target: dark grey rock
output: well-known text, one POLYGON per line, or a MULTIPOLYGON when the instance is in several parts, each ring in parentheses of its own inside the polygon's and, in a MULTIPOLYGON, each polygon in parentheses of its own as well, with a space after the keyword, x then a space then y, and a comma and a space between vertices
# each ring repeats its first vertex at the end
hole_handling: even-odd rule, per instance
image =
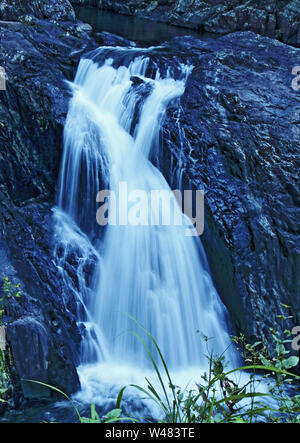
MULTIPOLYGON (((9 344, 14 359, 16 378, 20 379, 29 378, 48 383, 61 389, 69 394, 79 389, 79 382, 76 369, 81 338, 76 322, 76 301, 53 262, 53 215, 51 209, 55 201, 55 191, 58 180, 63 127, 70 97, 70 90, 65 80, 73 79, 77 64, 82 54, 98 46, 83 29, 78 30, 77 25, 70 22, 51 23, 32 16, 30 21, 19 22, 17 30, 0 25, 1 44, 0 65, 4 67, 7 75, 6 91, 0 91, 0 141, 1 149, 0 162, 1 192, 0 217, 1 277, 7 276, 10 280, 21 284, 22 299, 10 299, 5 315, 9 344)), ((50 395, 54 393, 32 384, 22 382, 23 393, 26 397, 50 395)), ((76 269, 70 267, 69 271, 75 279, 76 269)))
POLYGON ((0 21, 0 27, 6 28, 13 31, 20 31, 22 28, 22 24, 20 22, 8 21, 0 21))
POLYGON ((0 19, 5 20, 17 20, 18 18, 27 14, 31 14, 40 19, 50 19, 70 21, 75 21, 75 14, 73 8, 68 0, 2 0, 0 6, 0 19))
POLYGON ((119 36, 105 31, 100 33, 96 33, 95 38, 97 42, 101 45, 106 46, 121 46, 125 47, 136 46, 136 43, 119 36))
POLYGON ((72 80, 78 62, 82 54, 97 46, 84 31, 78 32, 76 25, 69 23, 62 23, 54 24, 34 18, 31 25, 23 24, 19 32, 14 32, 6 28, 0 27, 1 48, 0 65, 6 70, 6 91, 0 91, 0 137, 1 145, 0 164, 1 190, 16 202, 20 202, 33 197, 41 196, 45 199, 54 197, 54 192, 57 182, 57 172, 59 168, 63 126, 70 96, 70 91, 65 79, 72 80))
POLYGON ((22 381, 23 393, 26 398, 34 396, 52 396, 55 392, 50 392, 37 385, 23 382, 24 378, 48 383, 63 390, 67 393, 71 393, 79 389, 79 382, 76 369, 81 338, 76 323, 76 307, 70 288, 66 288, 62 276, 57 274, 57 268, 53 261, 53 226, 52 213, 48 204, 29 203, 21 208, 15 206, 2 195, 0 211, 0 233, 2 256, 5 252, 5 267, 1 268, 1 277, 8 277, 12 282, 21 284, 22 295, 20 299, 10 299, 6 307, 4 320, 7 328, 7 338, 12 354, 18 377, 22 381))
MULTIPOLYGON (((7 329, 7 339, 12 347, 13 355, 17 370, 23 385, 23 390, 25 397, 30 397, 34 393, 41 391, 41 387, 33 383, 24 380, 36 380, 42 382, 47 382, 48 380, 47 374, 48 366, 49 337, 45 326, 34 317, 27 316, 19 319, 14 322, 10 323, 7 329)), ((48 395, 50 394, 49 390, 45 390, 48 395)))
POLYGON ((85 33, 90 34, 94 31, 93 30, 92 26, 87 23, 81 23, 79 24, 78 24, 76 29, 78 30, 76 31, 83 32, 87 32, 85 33))
POLYGON ((191 37, 176 40, 176 47, 186 48, 188 60, 195 66, 187 84, 186 91, 181 101, 182 111, 170 111, 165 126, 165 174, 172 178, 177 164, 182 172, 185 185, 205 190, 206 213, 205 218, 206 225, 202 239, 206 249, 217 288, 229 310, 236 330, 244 332, 250 337, 268 336, 270 327, 281 329, 292 325, 282 323, 278 316, 287 312, 282 308, 281 303, 292 306, 289 314, 294 317, 292 324, 300 324, 299 251, 298 222, 300 197, 296 171, 299 167, 300 111, 300 95, 291 88, 291 69, 300 54, 298 50, 268 38, 246 32, 233 34, 214 40, 201 42, 191 37), (182 126, 181 132, 176 132, 176 122, 179 118, 182 126))

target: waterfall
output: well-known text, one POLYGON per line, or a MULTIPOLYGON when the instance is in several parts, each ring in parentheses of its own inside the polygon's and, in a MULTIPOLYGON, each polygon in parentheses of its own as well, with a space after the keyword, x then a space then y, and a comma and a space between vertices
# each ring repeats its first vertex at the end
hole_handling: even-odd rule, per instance
MULTIPOLYGON (((160 148, 160 129, 169 104, 178 101, 184 92, 186 81, 192 68, 177 62, 160 70, 147 51, 127 50, 127 58, 120 48, 104 48, 81 60, 72 88, 73 94, 64 130, 64 148, 59 186, 58 207, 55 211, 57 228, 56 262, 77 298, 78 318, 83 336, 80 363, 89 366, 109 362, 119 368, 127 364, 146 369, 149 363, 142 345, 131 330, 141 335, 151 350, 155 352, 149 339, 130 317, 141 323, 155 338, 170 368, 177 370, 204 365, 207 350, 199 332, 208 337, 215 353, 223 354, 230 342, 226 310, 219 297, 213 283, 203 248, 199 237, 186 235, 187 229, 193 229, 191 222, 184 215, 167 182, 157 167, 160 148), (96 223, 96 215, 99 204, 95 200, 100 189, 107 189, 116 196, 119 219, 129 205, 137 223, 126 224, 124 220, 101 227, 96 223), (171 196, 169 214, 171 221, 183 217, 184 223, 150 223, 143 225, 140 221, 143 213, 147 220, 160 220, 162 206, 148 207, 152 190, 167 192, 171 196), (137 190, 139 195, 148 196, 149 200, 124 201, 120 184, 126 187, 127 194, 137 190), (76 270, 75 284, 72 274, 76 270)), ((234 353, 229 352, 229 360, 234 361, 234 353)))

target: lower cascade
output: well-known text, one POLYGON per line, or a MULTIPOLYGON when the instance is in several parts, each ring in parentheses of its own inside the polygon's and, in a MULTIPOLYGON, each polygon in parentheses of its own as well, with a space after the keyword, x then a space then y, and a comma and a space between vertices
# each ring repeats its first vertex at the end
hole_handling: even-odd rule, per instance
POLYGON ((143 346, 134 333, 140 335, 152 353, 156 356, 152 341, 134 319, 140 323, 156 340, 169 368, 177 372, 205 366, 207 350, 201 334, 210 338, 209 345, 216 354, 224 354, 231 364, 236 365, 236 353, 230 346, 226 309, 220 299, 214 286, 201 242, 197 235, 187 235, 187 230, 193 231, 192 223, 183 214, 179 203, 174 197, 166 180, 157 167, 160 149, 160 129, 169 104, 178 101, 185 89, 185 83, 193 67, 177 63, 163 69, 163 73, 145 50, 113 48, 100 48, 81 60, 72 88, 73 92, 64 132, 64 148, 59 186, 58 205, 55 209, 56 227, 56 241, 55 258, 58 268, 76 295, 78 320, 83 335, 79 370, 82 384, 88 383, 89 371, 102 365, 102 371, 94 372, 92 377, 109 377, 104 368, 113 368, 122 375, 122 368, 133 367, 146 371, 152 366, 143 346), (100 204, 96 202, 98 191, 106 189, 116 197, 117 217, 109 212, 107 225, 100 227, 95 218, 100 204), (149 206, 150 195, 153 190, 166 192, 172 195, 169 211, 170 221, 182 216, 184 223, 146 223, 161 220, 163 208, 159 205, 149 206), (126 185, 127 194, 139 196, 133 201, 124 201, 120 184, 126 185), (76 266, 76 281, 70 276, 70 261, 76 266), (130 206, 132 223, 123 219, 130 206))

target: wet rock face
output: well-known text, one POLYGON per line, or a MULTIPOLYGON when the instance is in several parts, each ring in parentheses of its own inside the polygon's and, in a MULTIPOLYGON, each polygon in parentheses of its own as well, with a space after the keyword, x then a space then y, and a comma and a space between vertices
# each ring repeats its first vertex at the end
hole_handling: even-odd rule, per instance
POLYGON ((6 91, 1 91, 0 104, 0 135, 1 145, 0 164, 1 190, 17 203, 33 197, 41 197, 45 199, 53 198, 57 181, 62 141, 62 132, 69 99, 71 94, 65 79, 72 80, 80 55, 97 45, 82 31, 77 31, 77 27, 67 22, 55 24, 33 18, 30 24, 21 24, 21 28, 16 32, 1 26, 0 31, 1 44, 0 65, 6 70, 6 91))
MULTIPOLYGON (((11 299, 6 311, 7 336, 13 356, 18 377, 39 380, 61 388, 65 392, 72 393, 78 389, 79 383, 76 367, 81 337, 76 325, 76 303, 53 261, 53 215, 51 209, 55 201, 55 190, 58 180, 63 128, 71 94, 65 79, 72 80, 81 55, 97 46, 79 24, 68 22, 51 23, 31 16, 31 20, 18 23, 17 29, 7 27, 7 23, 0 25, 1 45, 0 64, 6 71, 6 91, 0 91, 0 143, 1 147, 0 162, 1 201, 0 208, 0 249, 1 275, 21 284, 22 296, 20 300, 11 299)), ((23 392, 26 397, 49 395, 49 390, 23 382, 23 392)), ((69 271, 75 279, 76 269, 70 265, 69 271)))
POLYGON ((105 31, 100 33, 96 33, 95 38, 96 41, 102 46, 121 46, 125 47, 136 46, 136 43, 123 38, 123 37, 118 36, 105 31))
MULTIPOLYGON (((300 46, 300 0, 266 0, 259 2, 255 0, 227 0, 223 1, 217 0, 157 0, 153 1, 125 0, 95 0, 99 8, 113 11, 118 13, 145 17, 196 30, 225 34, 238 31, 252 31, 256 33, 278 39, 286 43, 296 46, 300 46)), ((73 0, 72 4, 91 5, 90 0, 73 0)))
POLYGON ((28 14, 31 14, 40 19, 50 19, 70 21, 75 21, 75 14, 73 8, 68 0, 2 0, 0 6, 0 20, 17 20, 21 16, 28 14))
POLYGON ((269 327, 281 328, 286 327, 277 316, 287 312, 282 309, 281 302, 293 307, 288 313, 294 316, 293 324, 300 324, 299 276, 299 242, 297 236, 300 197, 296 171, 299 167, 300 111, 300 95, 291 88, 291 70, 299 56, 299 51, 273 40, 247 32, 233 34, 214 40, 202 42, 193 38, 175 39, 177 45, 190 54, 187 58, 195 66, 181 101, 182 111, 170 110, 164 129, 165 145, 165 174, 174 176, 177 169, 182 170, 184 186, 205 190, 205 228, 202 240, 206 249, 217 288, 229 310, 236 330, 245 332, 250 336, 268 335, 269 327), (177 118, 181 123, 181 131, 176 130, 177 118))
MULTIPOLYGON (((7 338, 12 354, 17 373, 21 380, 28 379, 45 382, 71 393, 79 389, 79 382, 76 370, 80 342, 81 338, 76 325, 76 303, 71 291, 65 286, 64 281, 53 261, 53 220, 50 205, 45 203, 28 203, 21 208, 6 200, 5 196, 1 195, 0 220, 1 244, 1 250, 6 256, 1 259, 1 276, 7 276, 11 281, 20 282, 22 294, 20 299, 10 299, 5 312, 5 322, 7 326, 7 338)), ((52 396, 53 392, 34 384, 22 381, 23 394, 26 398, 38 396, 52 396)))

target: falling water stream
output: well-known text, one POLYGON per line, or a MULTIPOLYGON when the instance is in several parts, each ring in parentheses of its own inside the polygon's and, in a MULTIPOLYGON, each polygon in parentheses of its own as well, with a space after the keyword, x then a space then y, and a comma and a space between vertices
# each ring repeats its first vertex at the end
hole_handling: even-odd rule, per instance
MULTIPOLYGON (((160 220, 161 207, 148 207, 150 200, 126 202, 120 192, 120 183, 125 184, 128 192, 139 190, 149 197, 152 190, 172 192, 166 180, 155 165, 160 149, 160 131, 165 113, 170 103, 180 99, 192 67, 178 63, 161 72, 146 50, 142 53, 132 47, 130 58, 119 57, 122 48, 100 48, 87 58, 81 60, 72 88, 73 92, 64 132, 64 148, 59 188, 58 207, 55 211, 57 244, 56 251, 56 262, 68 285, 76 295, 78 322, 83 337, 79 369, 83 399, 96 402, 105 395, 101 386, 132 381, 135 373, 144 374, 151 369, 151 364, 142 345, 134 333, 141 335, 150 349, 155 354, 151 341, 131 317, 141 323, 155 338, 170 369, 176 373, 199 373, 199 368, 205 368, 205 345, 198 331, 210 338, 213 351, 220 354, 226 350, 230 342, 226 321, 227 313, 214 287, 200 239, 196 236, 186 236, 187 228, 193 229, 190 221, 183 216, 184 223, 180 225, 174 223, 141 225, 139 217, 142 209, 148 220, 160 220), (118 202, 117 206, 120 213, 124 214, 124 204, 136 209, 136 223, 111 223, 101 229, 96 223, 96 212, 99 205, 96 201, 97 192, 105 188, 114 193, 118 202), (70 275, 70 256, 76 256, 76 283, 70 275)), ((175 198, 171 196, 170 219, 183 213, 175 198)), ((228 349, 226 355, 231 364, 235 364, 236 355, 228 349)))

